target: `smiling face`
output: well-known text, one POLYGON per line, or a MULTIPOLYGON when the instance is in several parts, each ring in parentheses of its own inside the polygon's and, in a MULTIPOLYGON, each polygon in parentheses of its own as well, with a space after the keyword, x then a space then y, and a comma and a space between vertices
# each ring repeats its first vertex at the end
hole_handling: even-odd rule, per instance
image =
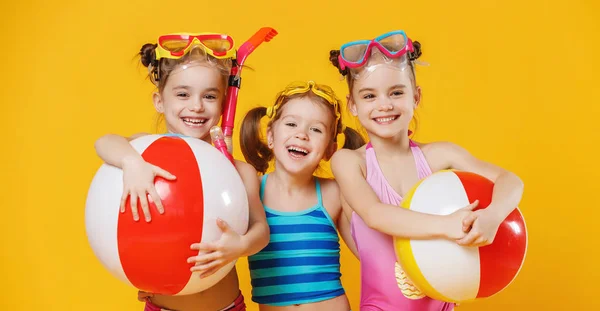
POLYGON ((153 98, 156 110, 164 115, 168 131, 204 140, 210 142, 210 128, 218 124, 222 110, 222 106, 225 96, 225 86, 220 71, 216 67, 208 65, 199 60, 189 63, 177 66, 169 76, 163 89, 160 93, 155 93, 153 98))
POLYGON ((277 166, 291 173, 314 173, 321 160, 330 157, 335 147, 332 134, 335 130, 335 117, 331 108, 326 104, 306 96, 292 99, 283 104, 278 114, 278 118, 274 120, 267 132, 267 138, 270 146, 273 150, 277 166))
POLYGON ((349 108, 353 115, 357 116, 360 122, 370 135, 374 135, 383 138, 397 137, 399 135, 406 135, 408 128, 421 97, 420 88, 414 86, 409 70, 401 70, 388 66, 382 65, 369 72, 368 76, 354 80, 351 94, 349 98, 349 108))

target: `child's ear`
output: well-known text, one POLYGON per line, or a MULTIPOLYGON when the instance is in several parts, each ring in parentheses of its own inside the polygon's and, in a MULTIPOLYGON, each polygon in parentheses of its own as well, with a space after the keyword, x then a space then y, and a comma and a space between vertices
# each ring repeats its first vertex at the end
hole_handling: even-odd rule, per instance
POLYGON ((162 113, 164 113, 164 107, 163 102, 161 96, 158 92, 154 92, 152 97, 154 106, 157 112, 162 113))
POLYGON ((420 87, 418 86, 417 86, 415 91, 414 100, 414 108, 416 109, 420 103, 422 96, 422 92, 420 87))
POLYGON ((273 132, 271 127, 268 127, 267 130, 267 145, 269 149, 273 149, 274 145, 273 146, 274 142, 273 132))
POLYGON ((350 95, 349 93, 346 97, 348 105, 348 108, 353 116, 357 116, 357 112, 356 105, 354 101, 350 95))

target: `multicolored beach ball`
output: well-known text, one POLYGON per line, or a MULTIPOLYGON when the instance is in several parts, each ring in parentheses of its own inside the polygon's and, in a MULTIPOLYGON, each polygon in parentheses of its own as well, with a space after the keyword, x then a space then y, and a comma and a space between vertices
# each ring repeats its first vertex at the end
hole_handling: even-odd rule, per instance
MULTIPOLYGON (((394 242, 399 264, 396 268, 396 275, 400 289, 406 297, 416 299, 426 296, 443 301, 460 303, 488 297, 498 293, 511 284, 518 274, 524 262, 527 246, 527 233, 524 217, 516 206, 512 213, 501 223, 493 243, 483 247, 465 247, 448 240, 412 240, 395 238, 394 242)), ((485 177, 469 172, 447 170, 437 172, 422 180, 408 193, 401 207, 420 212, 439 215, 447 215, 479 199, 479 205, 475 210, 486 208, 491 202, 494 183, 485 177)))
POLYGON ((202 291, 214 285, 230 272, 236 262, 230 263, 211 276, 201 279, 189 270, 193 265, 186 262, 189 257, 198 255, 198 251, 190 250, 192 243, 216 241, 222 233, 217 224, 217 218, 224 220, 236 233, 243 234, 247 231, 249 214, 247 196, 244 185, 234 166, 212 145, 198 139, 180 136, 149 135, 130 141, 131 145, 139 152, 145 161, 163 168, 176 176, 176 180, 171 181, 160 178, 155 178, 155 187, 164 207, 164 214, 158 213, 152 199, 148 196, 152 219, 149 223, 145 221, 139 204, 140 220, 134 222, 128 198, 125 213, 120 213, 120 202, 123 191, 123 173, 121 169, 105 164, 100 167, 93 178, 87 197, 85 212, 86 233, 93 252, 107 270, 118 279, 138 289, 148 292, 167 295, 184 295, 202 291))

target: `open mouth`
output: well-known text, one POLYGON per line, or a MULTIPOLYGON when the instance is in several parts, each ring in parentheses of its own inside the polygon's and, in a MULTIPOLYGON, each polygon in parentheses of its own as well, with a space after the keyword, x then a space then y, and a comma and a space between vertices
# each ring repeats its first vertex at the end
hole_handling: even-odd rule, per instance
POLYGON ((373 118, 373 120, 379 124, 387 124, 391 123, 399 118, 399 115, 395 115, 393 116, 389 116, 373 118))
POLYGON ((191 127, 200 127, 205 124, 208 120, 209 119, 197 117, 184 117, 180 119, 187 125, 191 127))
POLYGON ((297 158, 302 158, 308 155, 311 152, 306 149, 296 146, 288 146, 287 148, 288 152, 292 157, 297 158))

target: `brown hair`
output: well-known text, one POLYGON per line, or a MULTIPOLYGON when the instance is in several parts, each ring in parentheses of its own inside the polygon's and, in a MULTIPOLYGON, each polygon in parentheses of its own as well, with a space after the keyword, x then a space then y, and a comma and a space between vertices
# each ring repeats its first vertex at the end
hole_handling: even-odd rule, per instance
MULTIPOLYGON (((267 115, 267 107, 257 107, 250 110, 244 118, 241 126, 240 141, 241 150, 247 162, 251 164, 258 172, 265 173, 269 166, 269 162, 273 159, 273 153, 264 140, 264 135, 261 135, 260 128, 260 123, 262 118, 267 115)), ((286 103, 293 99, 300 98, 307 98, 315 102, 326 106, 330 112, 330 114, 336 127, 332 135, 331 145, 337 142, 337 135, 341 133, 345 135, 344 149, 356 149, 365 144, 363 137, 353 129, 348 127, 344 127, 342 121, 341 101, 334 96, 332 89, 329 93, 338 101, 337 109, 328 101, 311 91, 290 95, 285 95, 292 86, 291 85, 279 93, 275 101, 276 107, 274 114, 267 124, 268 128, 281 117, 281 112, 286 103), (340 115, 339 120, 336 120, 336 114, 340 115)), ((321 84, 316 87, 324 87, 321 84)))
MULTIPOLYGON (((354 86, 355 78, 347 67, 343 71, 339 63, 340 50, 331 50, 330 52, 329 59, 333 66, 337 68, 340 74, 345 77, 348 85, 350 96, 352 96, 353 86, 354 86)), ((414 51, 410 52, 411 51, 407 52, 408 63, 410 68, 410 78, 413 84, 413 90, 416 92, 417 86, 414 61, 418 59, 422 54, 421 45, 418 41, 414 41, 413 44, 414 51)), ((418 127, 418 119, 416 115, 414 115, 412 122, 415 128, 418 127)), ((410 130, 409 135, 413 132, 410 130)))
POLYGON ((185 55, 177 59, 162 58, 157 61, 155 51, 157 44, 147 43, 142 46, 139 53, 142 65, 148 68, 149 72, 148 76, 153 83, 158 87, 159 92, 162 92, 172 71, 178 66, 187 63, 197 61, 207 62, 217 68, 221 74, 225 86, 226 86, 232 65, 231 59, 218 59, 208 54, 201 47, 196 46, 189 50, 185 55))

